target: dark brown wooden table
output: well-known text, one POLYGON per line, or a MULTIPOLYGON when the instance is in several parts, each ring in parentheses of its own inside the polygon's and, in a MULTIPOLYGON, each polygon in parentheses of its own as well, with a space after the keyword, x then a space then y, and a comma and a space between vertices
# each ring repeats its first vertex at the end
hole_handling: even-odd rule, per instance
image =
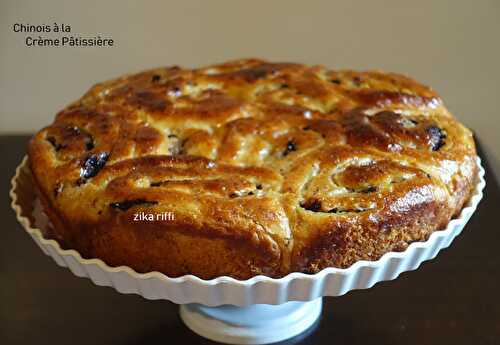
MULTIPOLYGON (((441 252, 435 260, 425 263, 416 271, 404 273, 395 281, 383 282, 368 290, 353 291, 344 296, 325 298, 323 314, 318 324, 308 334, 285 343, 290 344, 455 344, 500 344, 500 230, 497 219, 500 215, 500 191, 485 161, 487 185, 483 200, 464 231, 453 243, 450 248, 441 252)), ((17 222, 11 209, 8 194, 10 179, 25 152, 28 136, 2 136, 0 140, 1 181, 0 190, 1 195, 0 222, 2 231, 0 257, 0 344, 161 344, 209 344, 213 343, 195 335, 184 326, 178 315, 178 306, 168 301, 149 301, 137 295, 123 295, 110 288, 96 286, 88 279, 77 278, 68 270, 58 266, 38 248, 17 222)))

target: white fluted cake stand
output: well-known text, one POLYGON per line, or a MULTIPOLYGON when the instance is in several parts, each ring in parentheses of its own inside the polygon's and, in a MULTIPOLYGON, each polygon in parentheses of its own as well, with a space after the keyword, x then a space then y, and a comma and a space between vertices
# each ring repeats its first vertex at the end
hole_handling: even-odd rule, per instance
POLYGON ((43 237, 50 225, 37 202, 26 156, 13 176, 10 194, 18 220, 44 253, 52 257, 58 265, 69 268, 76 276, 89 278, 98 286, 113 286, 119 293, 136 293, 148 299, 166 299, 181 305, 180 310, 181 318, 190 329, 202 336, 218 342, 237 344, 265 344, 284 340, 302 333, 314 324, 320 316, 323 296, 340 296, 351 290, 371 288, 377 282, 395 279, 403 272, 417 269, 423 261, 433 259, 441 249, 446 248, 462 230, 482 198, 485 185, 484 172, 478 156, 479 180, 472 197, 456 219, 451 220, 445 229, 433 232, 427 241, 411 243, 404 252, 389 252, 376 261, 359 261, 347 269, 327 268, 316 274, 292 273, 280 279, 258 276, 242 281, 227 277, 220 277, 210 280, 203 280, 193 275, 171 278, 159 272, 139 273, 127 266, 111 267, 99 259, 84 259, 77 251, 62 249, 56 241, 43 237))

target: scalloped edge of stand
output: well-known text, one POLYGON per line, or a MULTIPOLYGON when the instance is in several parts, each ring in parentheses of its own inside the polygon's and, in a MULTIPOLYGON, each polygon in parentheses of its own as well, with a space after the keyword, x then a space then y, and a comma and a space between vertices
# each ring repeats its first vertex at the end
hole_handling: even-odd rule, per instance
POLYGON ((402 252, 388 252, 377 261, 359 261, 348 268, 342 269, 331 267, 314 274, 295 272, 278 279, 265 276, 257 276, 244 281, 224 276, 209 280, 204 280, 192 275, 172 278, 158 272, 138 273, 128 266, 111 267, 99 259, 84 259, 76 250, 65 250, 54 240, 44 238, 41 230, 35 227, 26 215, 33 209, 25 203, 34 201, 31 179, 26 156, 24 158, 11 181, 12 187, 10 191, 11 205, 15 212, 18 220, 26 231, 46 254, 52 257, 58 265, 69 268, 76 276, 89 278, 98 286, 112 286, 120 293, 136 293, 148 299, 165 299, 179 304, 198 303, 210 306, 229 304, 239 306, 247 306, 253 304, 281 304, 290 301, 310 301, 323 296, 339 296, 355 289, 366 289, 381 281, 393 280, 403 272, 417 269, 422 262, 433 259, 441 249, 448 247, 453 240, 462 230, 482 198, 485 185, 484 170, 478 156, 479 179, 472 197, 456 219, 451 220, 445 229, 434 231, 426 242, 413 242, 402 252))

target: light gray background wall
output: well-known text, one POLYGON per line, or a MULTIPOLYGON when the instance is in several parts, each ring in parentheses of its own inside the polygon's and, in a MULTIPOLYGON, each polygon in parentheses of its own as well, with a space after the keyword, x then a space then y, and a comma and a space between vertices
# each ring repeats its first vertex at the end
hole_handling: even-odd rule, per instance
POLYGON ((326 65, 330 67, 364 69, 378 68, 407 74, 434 87, 441 95, 453 113, 474 130, 487 149, 491 160, 500 178, 500 121, 497 104, 500 100, 500 1, 491 0, 467 1, 284 1, 80 1, 2 1, 0 5, 0 133, 32 132, 49 123, 58 109, 78 97, 94 83, 124 73, 162 65, 179 64, 186 66, 197 66, 239 57, 263 57, 275 60, 287 60, 326 65), (24 46, 24 34, 12 33, 12 25, 16 22, 38 24, 55 22, 71 24, 74 32, 85 36, 99 34, 112 37, 117 43, 113 48, 29 48, 24 46))

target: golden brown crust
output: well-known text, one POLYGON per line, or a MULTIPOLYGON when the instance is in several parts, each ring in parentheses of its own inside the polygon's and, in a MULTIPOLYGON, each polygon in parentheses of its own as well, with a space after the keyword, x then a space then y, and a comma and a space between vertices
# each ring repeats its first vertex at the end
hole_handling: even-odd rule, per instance
POLYGON ((361 259, 374 260, 389 251, 402 250, 411 242, 426 239, 432 231, 444 227, 469 197, 476 177, 475 148, 471 133, 447 111, 438 95, 429 88, 401 75, 378 72, 332 71, 322 67, 247 59, 191 70, 174 67, 156 69, 96 84, 79 100, 58 113, 53 124, 37 133, 29 144, 30 165, 45 209, 54 225, 55 236, 66 246, 77 250, 85 257, 98 257, 111 265, 127 265, 141 272, 156 270, 171 276, 194 274, 204 278, 227 275, 243 279, 259 274, 277 277, 293 271, 316 272, 327 266, 346 267, 361 259), (133 220, 135 213, 157 214, 168 211, 176 218, 149 222, 133 220))

